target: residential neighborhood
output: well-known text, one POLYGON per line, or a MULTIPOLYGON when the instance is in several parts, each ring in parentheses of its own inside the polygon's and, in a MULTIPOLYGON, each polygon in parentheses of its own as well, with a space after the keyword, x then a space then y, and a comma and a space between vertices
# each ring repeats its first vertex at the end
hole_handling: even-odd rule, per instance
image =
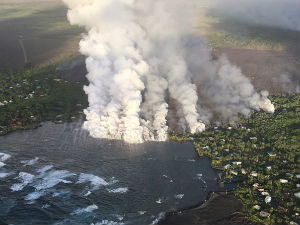
POLYGON ((83 83, 69 82, 63 79, 60 74, 56 71, 55 66, 50 66, 48 67, 31 69, 9 70, 1 70, 0 75, 0 136, 14 130, 32 128, 39 126, 41 122, 49 120, 58 122, 59 121, 71 121, 82 116, 82 111, 87 104, 87 99, 82 89, 83 83))
POLYGON ((235 183, 238 185, 234 192, 242 201, 247 209, 247 215, 251 220, 265 224, 299 224, 300 204, 300 162, 299 158, 300 140, 300 120, 299 116, 300 108, 300 95, 295 94, 284 96, 274 96, 270 99, 275 103, 276 109, 274 115, 261 112, 253 112, 249 119, 241 119, 241 123, 231 127, 222 126, 218 127, 208 127, 206 131, 200 134, 189 134, 181 135, 173 133, 170 139, 178 141, 188 141, 192 140, 200 156, 208 155, 212 160, 212 167, 222 171, 219 181, 221 183, 235 183))

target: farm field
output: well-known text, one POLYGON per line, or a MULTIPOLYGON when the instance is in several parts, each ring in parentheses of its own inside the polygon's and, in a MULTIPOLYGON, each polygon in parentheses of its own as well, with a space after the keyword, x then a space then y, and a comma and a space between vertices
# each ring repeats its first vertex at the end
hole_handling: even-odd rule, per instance
POLYGON ((0 68, 19 68, 25 65, 28 66, 45 65, 57 62, 71 55, 78 54, 78 43, 80 39, 80 35, 83 31, 82 29, 75 26, 71 26, 68 22, 66 16, 67 10, 61 1, 57 0, 44 0, 40 1, 30 0, 17 0, 7 1, 5 0, 0 2, 0 68))

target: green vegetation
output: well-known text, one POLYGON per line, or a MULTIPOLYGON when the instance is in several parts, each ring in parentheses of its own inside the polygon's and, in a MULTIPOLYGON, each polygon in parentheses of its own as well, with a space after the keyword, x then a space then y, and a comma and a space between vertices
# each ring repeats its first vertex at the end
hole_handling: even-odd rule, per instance
POLYGON ((198 134, 188 134, 184 135, 174 134, 171 137, 172 140, 179 140, 183 141, 192 140, 200 156, 206 155, 212 158, 212 166, 223 171, 220 175, 220 182, 238 182, 238 186, 235 190, 235 194, 242 200, 247 210, 247 215, 251 220, 265 224, 293 224, 293 221, 299 223, 300 203, 300 198, 294 195, 300 191, 300 161, 299 154, 300 144, 300 95, 295 94, 287 96, 281 96, 271 97, 272 102, 274 102, 276 109, 275 114, 269 114, 262 112, 253 112, 249 119, 241 119, 240 125, 233 127, 208 127, 205 132, 198 134))
POLYGON ((56 71, 55 66, 50 66, 41 68, 14 70, 0 70, 0 136, 14 130, 21 129, 32 128, 38 126, 43 121, 50 120, 59 123, 65 121, 69 121, 82 116, 82 109, 87 107, 87 98, 82 88, 84 84, 80 83, 69 82, 63 79, 56 71))

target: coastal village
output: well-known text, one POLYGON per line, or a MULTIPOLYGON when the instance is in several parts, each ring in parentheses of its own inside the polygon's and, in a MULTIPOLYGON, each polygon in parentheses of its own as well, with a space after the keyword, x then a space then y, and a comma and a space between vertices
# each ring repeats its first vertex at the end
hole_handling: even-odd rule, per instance
MULTIPOLYGON (((253 221, 265 224, 288 224, 295 225, 300 223, 300 172, 299 168, 300 130, 300 94, 295 94, 277 96, 270 96, 271 101, 275 104, 276 110, 274 114, 270 114, 262 112, 253 112, 248 119, 241 118, 238 124, 230 126, 226 125, 220 126, 208 126, 205 132, 197 134, 182 134, 174 133, 170 134, 170 139, 176 141, 192 141, 200 156, 209 156, 212 160, 212 167, 219 170, 219 182, 221 186, 227 183, 236 183, 238 187, 234 189, 234 194, 240 198, 245 206, 247 213, 246 217, 253 221)), ((52 66, 38 69, 24 69, 16 71, 0 71, 0 136, 15 130, 33 128, 38 126, 44 121, 52 121, 58 123, 83 118, 83 109, 87 107, 87 98, 82 89, 83 83, 69 82, 63 79, 52 66)))
POLYGON ((253 112, 249 119, 242 119, 238 125, 234 126, 210 126, 205 132, 193 135, 189 134, 184 135, 172 134, 171 139, 178 141, 193 141, 196 148, 200 156, 209 156, 212 160, 212 167, 220 170, 219 177, 220 186, 226 183, 236 183, 238 187, 234 190, 234 194, 240 198, 246 207, 247 213, 247 217, 253 221, 265 224, 289 224, 294 225, 299 224, 300 204, 300 162, 299 158, 300 140, 300 96, 296 94, 284 96, 272 96, 271 99, 275 105, 276 109, 275 114, 269 114, 262 112, 253 112))
POLYGON ((82 116, 82 110, 87 106, 87 100, 82 88, 83 83, 75 82, 69 82, 63 79, 59 73, 55 70, 56 66, 50 66, 45 68, 25 69, 6 71, 0 71, 0 135, 4 135, 13 130, 33 128, 39 126, 41 122, 50 120, 59 123, 66 121, 71 121, 82 116))

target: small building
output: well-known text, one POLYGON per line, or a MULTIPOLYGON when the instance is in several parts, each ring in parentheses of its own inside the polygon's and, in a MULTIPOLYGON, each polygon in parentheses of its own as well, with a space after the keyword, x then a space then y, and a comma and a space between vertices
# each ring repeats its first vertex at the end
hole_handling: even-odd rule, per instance
POLYGON ((265 197, 265 203, 267 203, 267 204, 271 202, 272 199, 271 196, 269 196, 269 195, 265 197))
POLYGON ((231 165, 230 164, 226 164, 224 167, 224 169, 226 169, 230 168, 231 165))
POLYGON ((276 153, 270 152, 268 152, 268 155, 271 157, 276 157, 276 153))
POLYGON ((288 183, 288 180, 284 179, 281 179, 279 180, 280 182, 281 183, 285 184, 288 183))
POLYGON ((252 207, 255 209, 258 210, 262 209, 261 208, 261 206, 257 205, 256 205, 252 207))
POLYGON ((270 217, 270 213, 263 211, 261 211, 260 214, 260 216, 266 218, 266 217, 270 217))
POLYGON ((244 176, 246 173, 247 173, 245 169, 243 168, 242 167, 241 172, 244 176))
POLYGON ((252 171, 250 174, 251 176, 256 177, 258 176, 258 173, 256 171, 252 171))
POLYGON ((294 196, 298 198, 300 198, 300 192, 296 192, 295 194, 294 192, 294 196))
POLYGON ((230 173, 236 176, 238 175, 238 172, 234 170, 233 170, 231 171, 230 172, 230 173))
POLYGON ((234 165, 241 165, 243 163, 240 161, 236 161, 231 163, 234 165))
POLYGON ((267 191, 263 191, 261 194, 264 196, 269 196, 269 193, 267 191))

